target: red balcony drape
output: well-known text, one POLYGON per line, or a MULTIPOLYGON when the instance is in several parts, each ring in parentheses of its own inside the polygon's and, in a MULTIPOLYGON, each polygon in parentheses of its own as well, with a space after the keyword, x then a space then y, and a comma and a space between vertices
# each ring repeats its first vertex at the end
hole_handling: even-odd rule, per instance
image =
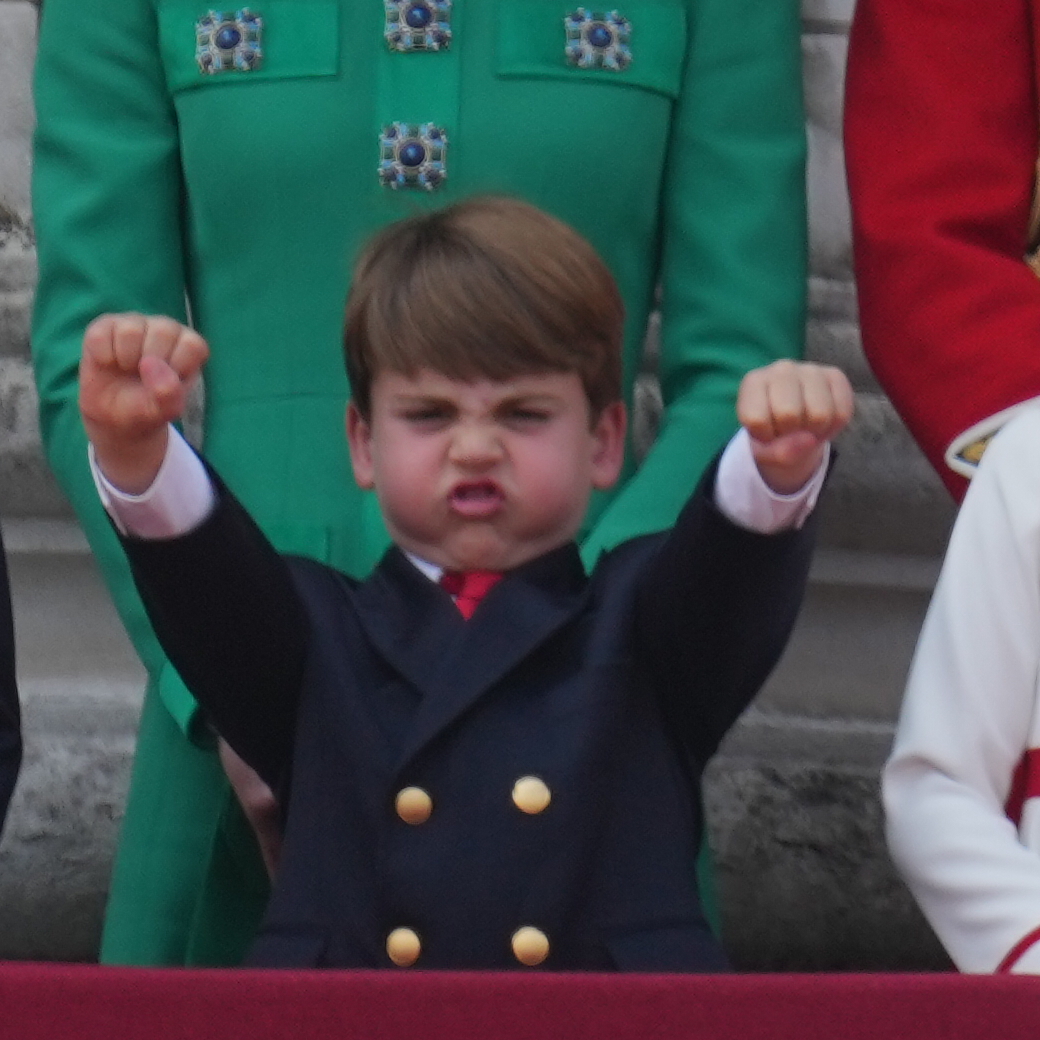
POLYGON ((12 963, 0 966, 0 1039, 5 1040, 326 1040, 977 1040, 1036 1040, 1040 1034, 1040 979, 938 975, 586 975, 382 972, 126 969, 71 965, 12 963))

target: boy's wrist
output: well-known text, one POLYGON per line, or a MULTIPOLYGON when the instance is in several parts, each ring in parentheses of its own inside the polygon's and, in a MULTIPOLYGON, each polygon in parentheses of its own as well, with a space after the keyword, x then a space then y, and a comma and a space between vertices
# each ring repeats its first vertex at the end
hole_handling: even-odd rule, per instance
POLYGON ((777 464, 756 460, 760 475, 767 486, 775 495, 790 496, 798 493, 807 485, 822 464, 825 448, 821 444, 816 450, 804 459, 795 464, 777 464))
POLYGON ((746 429, 742 429, 730 440, 719 461, 714 492, 715 504, 725 516, 740 527, 762 534, 770 534, 802 526, 814 509, 825 478, 830 449, 826 444, 817 468, 804 483, 789 495, 774 491, 766 482, 754 453, 753 442, 746 429))
POLYGON ((92 447, 94 460, 100 472, 112 486, 127 495, 139 495, 147 491, 154 481, 161 467, 166 454, 170 428, 166 423, 142 437, 130 437, 124 433, 116 436, 108 435, 103 430, 87 427, 88 438, 92 447))
POLYGON ((826 455, 827 442, 819 440, 806 430, 765 443, 751 439, 752 453, 760 476, 770 490, 776 495, 787 496, 796 494, 806 486, 820 467, 826 455))

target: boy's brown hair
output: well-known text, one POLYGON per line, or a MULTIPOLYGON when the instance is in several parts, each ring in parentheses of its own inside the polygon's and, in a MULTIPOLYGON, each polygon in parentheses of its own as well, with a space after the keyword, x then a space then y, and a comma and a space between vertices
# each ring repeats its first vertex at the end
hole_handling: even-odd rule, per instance
POLYGON ((533 206, 510 198, 489 196, 470 199, 432 213, 417 215, 388 226, 367 245, 357 263, 347 304, 344 347, 354 403, 363 417, 370 417, 371 385, 376 373, 387 370, 412 375, 425 367, 461 381, 502 380, 538 372, 575 372, 582 382, 594 420, 607 405, 621 398, 621 353, 625 310, 614 279, 592 246, 569 226, 533 206))

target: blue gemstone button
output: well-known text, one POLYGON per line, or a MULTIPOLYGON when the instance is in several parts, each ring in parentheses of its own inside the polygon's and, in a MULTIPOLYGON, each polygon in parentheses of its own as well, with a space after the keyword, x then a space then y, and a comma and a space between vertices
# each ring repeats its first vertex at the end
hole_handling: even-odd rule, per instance
POLYGON ((242 39, 241 34, 235 26, 231 25, 225 25, 219 29, 215 36, 214 41, 217 47, 223 50, 230 50, 238 46, 242 39))
POLYGON ((380 136, 380 155, 378 173, 380 184, 393 190, 406 189, 421 189, 432 192, 437 189, 447 180, 446 157, 448 136, 444 128, 430 122, 419 124, 397 122, 383 127, 380 136))
POLYGON ((264 25, 262 17, 247 7, 230 11, 211 10, 195 22, 195 58, 201 73, 208 75, 230 72, 248 72, 260 68, 263 58, 262 36, 264 25))
POLYGON ((432 12, 424 3, 417 3, 410 6, 406 13, 405 19, 408 26, 414 29, 425 29, 432 19, 432 12))
POLYGON ((451 16, 452 0, 384 0, 385 17, 384 36, 391 50, 400 53, 435 51, 449 48, 451 39, 451 16))
POLYGON ((398 154, 399 159, 402 164, 407 167, 416 167, 422 164, 426 157, 426 150, 423 145, 416 141, 410 141, 402 146, 398 154))
POLYGON ((631 40, 632 26, 628 19, 615 10, 604 13, 581 7, 564 17, 563 22, 565 37, 564 51, 567 63, 580 69, 591 69, 621 72, 628 68, 632 60, 631 40))

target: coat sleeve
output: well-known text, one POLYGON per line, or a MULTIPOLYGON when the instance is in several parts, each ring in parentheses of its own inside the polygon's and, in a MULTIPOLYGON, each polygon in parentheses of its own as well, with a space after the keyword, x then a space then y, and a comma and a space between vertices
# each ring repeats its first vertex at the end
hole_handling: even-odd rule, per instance
POLYGON ((938 936, 961 971, 992 972, 1001 967, 1040 973, 1040 903, 1039 802, 1026 802, 1021 827, 1032 839, 1024 842, 1005 810, 1017 765, 1036 738, 1038 670, 1040 666, 1040 410, 1033 407, 1005 427, 989 448, 961 508, 913 661, 893 752, 883 774, 883 789, 889 843, 893 858, 938 936))
POLYGON ((872 367, 920 445, 954 494, 961 497, 985 439, 1007 416, 1007 410, 1040 393, 1040 282, 1024 261, 1038 149, 1035 54, 1029 0, 992 0, 982 9, 970 0, 860 0, 852 29, 847 78, 845 137, 863 344, 872 367))
POLYGON ((691 39, 680 97, 676 103, 662 199, 661 340, 660 371, 664 408, 660 433, 647 459, 597 523, 582 546, 585 560, 592 563, 601 551, 634 536, 670 527, 705 468, 736 428, 735 401, 740 380, 749 369, 802 353, 806 264, 805 137, 801 81, 799 8, 795 0, 701 0, 688 5, 691 39))
POLYGON ((297 710, 309 642, 309 625, 287 561, 277 553, 243 508, 212 473, 218 500, 208 518, 185 535, 170 539, 122 538, 136 583, 159 640, 223 738, 279 794, 283 793, 289 776, 297 710))
POLYGON ((641 656, 652 670, 666 715, 677 736, 703 766, 742 711, 747 707, 780 658, 795 623, 805 591, 815 539, 817 516, 813 512, 802 527, 764 536, 735 525, 711 501, 717 465, 711 466, 641 577, 636 602, 637 638, 641 656))
POLYGON ((100 313, 130 311, 185 318, 185 282, 181 240, 181 181, 176 120, 159 59, 154 8, 147 0, 52 0, 42 14, 35 78, 36 127, 33 190, 39 269, 32 338, 33 361, 40 400, 41 429, 46 454, 85 531, 131 639, 178 723, 187 731, 194 716, 195 703, 163 657, 134 589, 123 553, 102 510, 89 473, 85 437, 78 411, 78 365, 85 326, 100 313))

